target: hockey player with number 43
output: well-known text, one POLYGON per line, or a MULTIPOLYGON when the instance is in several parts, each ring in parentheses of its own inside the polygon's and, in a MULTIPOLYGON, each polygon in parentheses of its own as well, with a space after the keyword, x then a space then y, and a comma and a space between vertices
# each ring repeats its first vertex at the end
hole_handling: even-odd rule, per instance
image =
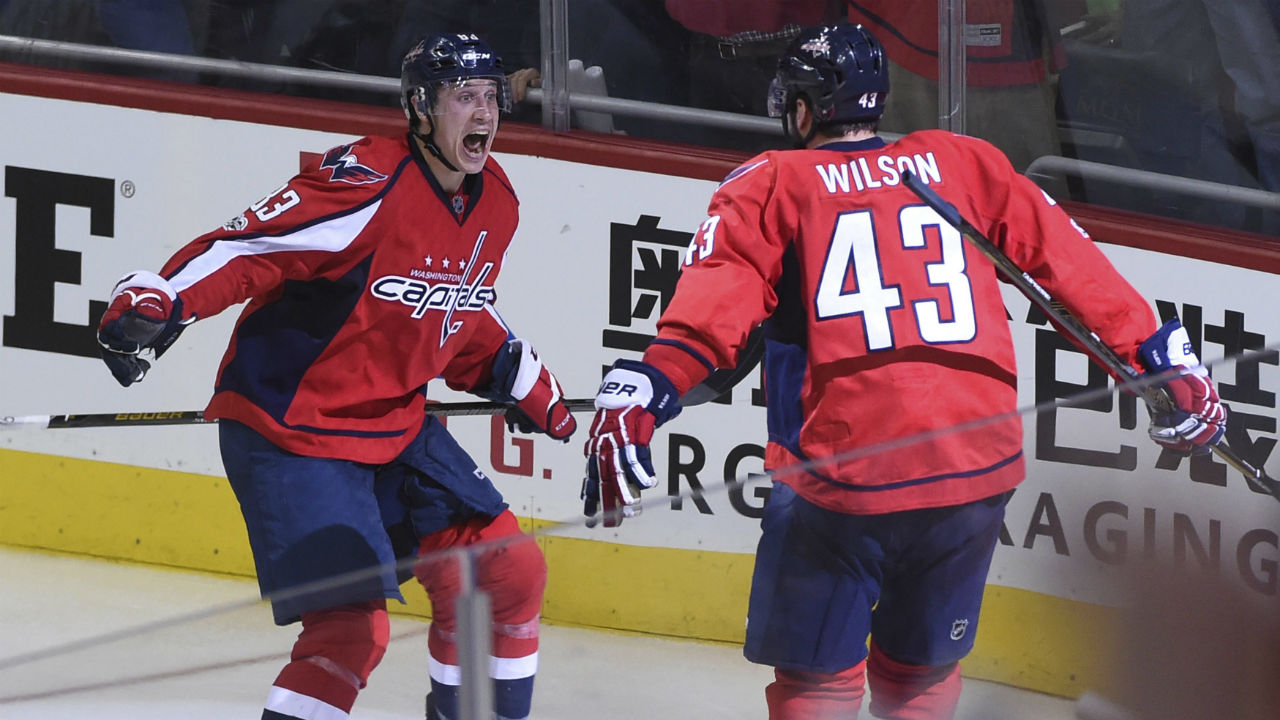
POLYGON ((879 42, 861 26, 840 25, 803 30, 781 58, 769 98, 770 114, 781 119, 798 149, 765 152, 735 170, 719 186, 686 255, 684 271, 642 361, 618 360, 597 393, 584 495, 589 516, 603 510, 605 525, 618 525, 656 480, 648 449, 654 430, 680 412, 678 398, 714 368, 732 367, 750 329, 764 321, 768 441, 764 465, 774 476, 755 561, 744 651, 748 660, 775 667, 775 680, 765 691, 770 719, 807 720, 856 717, 867 685, 872 716, 905 720, 953 718, 961 687, 958 663, 973 647, 983 590, 1009 493, 1025 475, 1013 347, 995 266, 902 183, 908 169, 948 201, 1134 368, 1162 374, 1178 408, 1152 417, 1151 438, 1176 452, 1206 451, 1223 433, 1226 413, 1176 319, 1158 329, 1150 306, 1118 273, 1078 225, 986 141, 935 130, 916 132, 889 144, 875 133, 889 90, 886 60, 879 42))
POLYGON ((500 718, 529 716, 546 564, 537 544, 522 531, 494 485, 437 420, 425 414, 427 383, 440 376, 450 387, 509 404, 508 421, 566 442, 576 428, 556 381, 526 341, 514 337, 494 311, 495 285, 518 221, 518 201, 505 173, 489 154, 501 113, 513 100, 499 57, 474 35, 439 35, 422 41, 403 57, 401 97, 410 131, 398 138, 369 138, 331 149, 318 161, 222 228, 196 239, 173 256, 158 274, 140 270, 118 283, 97 332, 106 363, 121 385, 140 381, 149 368, 140 351, 161 355, 185 326, 248 299, 222 362, 206 415, 217 420, 224 467, 243 512, 262 592, 270 597, 277 624, 303 623, 289 663, 279 674, 266 700, 263 719, 336 720, 347 716, 390 639, 385 598, 401 599, 396 559, 422 556, 412 569, 431 599, 429 719, 459 717, 455 602, 461 587, 456 555, 442 552, 486 542, 488 548, 474 553, 476 586, 492 598, 494 698, 500 718), (364 579, 336 585, 324 581, 351 572, 364 579))

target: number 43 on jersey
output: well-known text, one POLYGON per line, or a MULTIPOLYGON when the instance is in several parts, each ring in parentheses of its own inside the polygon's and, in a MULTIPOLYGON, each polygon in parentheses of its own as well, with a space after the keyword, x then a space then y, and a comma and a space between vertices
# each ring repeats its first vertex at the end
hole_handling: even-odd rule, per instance
MULTIPOLYGON (((949 344, 972 340, 976 332, 974 301, 966 264, 963 236, 927 205, 901 207, 898 213, 896 232, 876 233, 871 210, 858 210, 841 213, 837 218, 820 277, 814 292, 813 305, 817 319, 826 320, 855 315, 862 315, 869 352, 894 348, 891 312, 909 307, 923 341, 930 344, 949 344), (904 298, 902 284, 884 276, 880 257, 883 252, 918 255, 931 291, 935 294, 941 288, 948 294, 951 319, 945 319, 941 304, 935 297, 904 298), (933 228, 940 240, 941 252, 928 250, 926 232, 933 228), (854 290, 846 290, 851 275, 854 290)), ((721 217, 714 215, 705 220, 686 252, 685 265, 706 259, 715 251, 716 233, 721 217)))

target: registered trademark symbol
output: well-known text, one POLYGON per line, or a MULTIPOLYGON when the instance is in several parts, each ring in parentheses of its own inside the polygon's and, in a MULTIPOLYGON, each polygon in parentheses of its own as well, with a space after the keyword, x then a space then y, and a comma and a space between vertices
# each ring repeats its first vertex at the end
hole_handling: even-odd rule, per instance
POLYGON ((132 181, 126 180, 121 182, 120 188, 120 192, 123 197, 128 198, 133 197, 136 191, 136 187, 132 181))

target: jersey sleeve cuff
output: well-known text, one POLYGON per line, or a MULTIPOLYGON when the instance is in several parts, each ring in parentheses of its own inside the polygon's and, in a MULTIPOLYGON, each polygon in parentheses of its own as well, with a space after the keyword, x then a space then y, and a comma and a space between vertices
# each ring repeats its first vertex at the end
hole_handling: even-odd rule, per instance
POLYGON ((680 396, 684 395, 692 388, 707 377, 711 371, 704 360, 677 345, 655 343, 649 345, 644 354, 643 361, 658 369, 671 381, 680 396))

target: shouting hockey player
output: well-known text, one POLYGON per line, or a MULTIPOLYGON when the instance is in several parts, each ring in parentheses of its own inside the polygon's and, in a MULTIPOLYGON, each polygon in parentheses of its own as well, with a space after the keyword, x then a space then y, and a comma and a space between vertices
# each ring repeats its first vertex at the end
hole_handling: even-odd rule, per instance
POLYGON ((708 216, 693 238, 677 288, 642 359, 616 361, 599 388, 587 451, 586 511, 617 525, 655 480, 648 447, 654 429, 680 412, 678 397, 714 368, 732 366, 749 330, 764 320, 768 439, 764 465, 774 476, 755 561, 744 650, 747 659, 776 668, 764 695, 773 720, 855 718, 868 685, 875 717, 917 720, 951 719, 961 690, 958 662, 973 648, 983 590, 1009 493, 1023 479, 1022 420, 1017 414, 1015 355, 995 267, 902 183, 908 169, 955 206, 1134 368, 1168 373, 1177 412, 1153 416, 1152 439, 1179 452, 1206 448, 1222 436, 1226 413, 1177 320, 1157 329, 1152 310, 1071 219, 988 142, 937 130, 917 132, 889 144, 875 134, 889 89, 885 55, 878 41, 860 25, 838 25, 802 31, 780 60, 769 98, 770 114, 780 118, 798 149, 761 153, 731 173, 711 197, 708 216))
POLYGON ((135 271, 119 281, 97 331, 105 362, 122 386, 141 380, 149 367, 140 350, 160 356, 186 325, 248 299, 219 370, 206 416, 217 419, 224 469, 243 511, 261 590, 270 599, 277 624, 303 624, 290 659, 271 687, 262 718, 309 720, 345 718, 388 645, 386 598, 401 599, 396 560, 417 553, 424 558, 412 568, 431 600, 429 717, 459 717, 455 606, 461 583, 455 558, 440 560, 441 551, 485 543, 475 560, 477 586, 492 598, 495 704, 501 718, 526 718, 530 711, 546 565, 538 545, 522 531, 494 485, 437 420, 425 414, 425 387, 433 379, 510 405, 508 420, 566 442, 576 428, 556 381, 527 342, 512 335, 493 309, 494 286, 518 222, 518 202, 508 178, 490 154, 500 115, 513 102, 500 59, 474 35, 437 35, 414 46, 402 60, 402 99, 410 129, 402 138, 368 138, 329 150, 314 164, 223 227, 192 241, 171 258, 158 273, 135 271), (323 582, 344 573, 361 579, 345 583, 323 582))

